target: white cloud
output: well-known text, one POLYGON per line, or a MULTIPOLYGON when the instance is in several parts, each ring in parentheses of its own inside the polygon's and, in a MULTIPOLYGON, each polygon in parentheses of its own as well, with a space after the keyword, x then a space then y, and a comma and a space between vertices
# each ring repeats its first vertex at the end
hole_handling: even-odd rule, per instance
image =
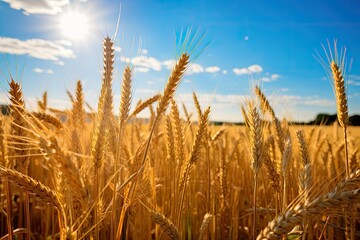
POLYGON ((360 82, 356 82, 356 81, 349 80, 348 83, 349 85, 356 86, 360 86, 360 82))
MULTIPOLYGON (((164 67, 171 70, 177 62, 174 60, 167 60, 161 61, 153 57, 147 56, 141 55, 143 56, 138 56, 133 58, 129 58, 122 56, 120 57, 120 61, 125 62, 131 64, 135 67, 136 67, 138 72, 148 72, 150 69, 156 71, 161 71, 164 67)), ((195 63, 191 64, 190 64, 187 70, 186 74, 190 75, 194 74, 205 73, 203 72, 211 73, 215 73, 221 71, 220 67, 216 66, 212 66, 204 68, 202 65, 195 63)), ((148 53, 146 49, 143 49, 141 53, 146 54, 148 53)), ((228 71, 223 72, 225 75, 228 71)))
POLYGON ((350 85, 355 86, 360 86, 360 75, 350 75, 348 77, 348 81, 346 82, 350 85))
POLYGON ((255 65, 257 64, 253 65, 252 65, 247 68, 250 72, 254 73, 258 73, 263 71, 262 67, 259 65, 255 65))
POLYGON ((21 40, 14 38, 0 37, 0 52, 19 55, 28 55, 35 58, 46 60, 59 61, 59 58, 76 58, 74 53, 70 48, 66 48, 62 45, 55 42, 42 39, 35 39, 21 40))
POLYGON ((197 64, 193 63, 195 64, 191 64, 188 69, 187 74, 190 75, 204 72, 204 68, 201 65, 197 64))
POLYGON ((251 65, 245 68, 234 68, 233 71, 236 75, 242 75, 246 74, 259 73, 263 71, 263 69, 260 65, 254 64, 255 65, 251 65))
POLYGON ((151 57, 143 56, 139 56, 132 59, 132 64, 133 62, 134 66, 146 67, 156 71, 160 71, 161 69, 161 62, 155 58, 151 57))
POLYGON ((359 97, 360 95, 359 93, 353 93, 355 94, 351 94, 350 93, 349 98, 359 97))
POLYGON ((308 99, 304 98, 306 99, 302 102, 302 104, 310 106, 317 106, 322 107, 335 106, 335 102, 333 100, 325 99, 308 99))
POLYGON ((72 43, 70 41, 66 40, 56 40, 55 43, 57 43, 61 45, 68 46, 68 47, 72 46, 72 43))
POLYGON ((153 89, 136 89, 136 93, 140 93, 151 94, 153 94, 157 92, 153 89))
POLYGON ((279 79, 281 76, 278 74, 272 74, 270 78, 273 80, 279 79))
MULTIPOLYGON (((49 107, 61 110, 69 109, 71 107, 71 103, 69 100, 50 98, 48 100, 48 105, 49 107)), ((30 109, 37 109, 37 105, 38 99, 37 97, 26 97, 25 95, 25 99, 26 107, 30 109)))
POLYGON ((170 69, 174 66, 175 62, 174 60, 166 60, 162 62, 162 66, 163 65, 168 69, 170 69))
MULTIPOLYGON (((277 95, 271 95, 267 97, 269 101, 272 106, 281 106, 285 104, 289 106, 317 106, 322 107, 335 106, 334 100, 327 99, 316 96, 306 96, 292 95, 281 94, 277 95)), ((200 93, 196 95, 201 103, 206 103, 211 105, 215 104, 219 104, 236 106, 240 106, 240 104, 245 103, 247 99, 250 99, 250 96, 246 95, 224 94, 200 93)), ((193 101, 192 94, 178 94, 179 102, 192 103, 193 101)))
POLYGON ((137 72, 141 72, 145 73, 149 71, 149 68, 143 67, 135 67, 135 71, 137 72))
MULTIPOLYGON (((214 104, 223 104, 238 105, 248 97, 249 96, 242 95, 226 94, 222 94, 202 93, 198 93, 197 96, 200 103, 205 103, 213 105, 214 104)), ((191 103, 193 102, 193 95, 191 94, 185 93, 187 94, 178 94, 177 97, 180 102, 184 102, 191 103)))
POLYGON ((61 66, 64 66, 66 64, 62 61, 58 61, 54 63, 61 66))
POLYGON ((271 75, 268 73, 264 74, 266 75, 266 77, 262 77, 261 80, 264 82, 271 82, 275 81, 281 77, 279 74, 271 74, 271 75))
POLYGON ((117 52, 121 52, 122 50, 120 47, 116 46, 114 50, 117 52))
POLYGON ((61 12, 63 7, 69 4, 69 0, 2 0, 5 2, 9 4, 11 8, 18 10, 23 10, 24 15, 35 14, 47 14, 54 15, 61 12))
POLYGON ((39 73, 43 73, 44 71, 44 70, 39 68, 35 68, 34 70, 33 68, 33 72, 39 73))
POLYGON ((53 74, 53 70, 49 69, 34 68, 33 71, 33 72, 38 73, 42 73, 53 74))
POLYGON ((228 72, 227 70, 223 70, 222 72, 225 76, 228 72))
POLYGON ((213 66, 205 68, 205 71, 209 73, 215 73, 220 71, 221 69, 217 66, 213 66))
POLYGON ((356 81, 360 81, 360 75, 355 75, 351 74, 347 77, 350 79, 356 81))
POLYGON ((148 50, 146 49, 142 49, 141 53, 142 51, 142 54, 147 54, 148 52, 148 50))
MULTIPOLYGON (((216 66, 204 67, 202 65, 195 63, 192 64, 191 63, 186 73, 189 75, 203 73, 205 72, 210 73, 215 73, 221 71, 220 67, 216 66)), ((176 60, 166 60, 162 62, 162 65, 166 67, 168 69, 172 69, 176 62, 174 61, 176 60)), ((227 74, 227 71, 225 70, 222 71, 223 74, 227 74)))
POLYGON ((333 100, 322 98, 317 97, 319 96, 309 96, 289 95, 272 95, 274 96, 269 96, 268 98, 272 105, 276 106, 277 105, 281 105, 285 104, 289 106, 311 106, 324 107, 335 106, 335 101, 333 100))
POLYGON ((120 60, 124 62, 131 63, 136 67, 144 68, 141 70, 143 70, 146 68, 151 69, 155 71, 160 71, 161 69, 162 63, 158 60, 156 58, 145 56, 138 56, 131 59, 122 56, 121 58, 120 56, 120 60))
POLYGON ((239 75, 250 74, 250 71, 246 68, 240 68, 242 69, 238 68, 234 68, 233 71, 236 75, 239 75))
POLYGON ((120 61, 128 63, 132 62, 131 61, 131 59, 127 57, 121 56, 120 59, 120 61))

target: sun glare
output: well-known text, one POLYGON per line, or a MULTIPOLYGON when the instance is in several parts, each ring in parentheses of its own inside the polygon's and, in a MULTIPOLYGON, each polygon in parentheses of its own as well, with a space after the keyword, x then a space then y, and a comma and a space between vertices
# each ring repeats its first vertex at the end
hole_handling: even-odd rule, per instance
POLYGON ((76 40, 85 38, 89 31, 89 21, 88 17, 81 13, 77 12, 68 12, 62 16, 60 23, 60 25, 62 32, 67 38, 76 40))

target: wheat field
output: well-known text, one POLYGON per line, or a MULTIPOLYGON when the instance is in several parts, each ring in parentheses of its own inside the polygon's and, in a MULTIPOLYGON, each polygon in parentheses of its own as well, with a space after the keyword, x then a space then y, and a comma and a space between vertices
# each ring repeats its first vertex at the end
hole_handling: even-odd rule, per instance
POLYGON ((21 85, 13 80, 9 82, 10 115, 0 117, 0 239, 232 239, 359 239, 360 162, 360 129, 349 125, 346 93, 340 64, 334 60, 329 67, 333 74, 339 124, 332 126, 294 126, 285 120, 279 119, 259 86, 254 87, 254 98, 243 104, 238 113, 244 116, 245 126, 224 125, 216 126, 209 121, 212 106, 201 108, 195 92, 193 96, 196 112, 189 112, 183 104, 175 101, 175 92, 191 62, 191 53, 184 51, 176 61, 163 92, 136 104, 132 104, 132 82, 133 68, 126 66, 123 73, 120 106, 119 110, 114 110, 112 89, 114 65, 114 48, 112 39, 106 37, 103 43, 104 64, 101 90, 96 112, 87 106, 81 81, 77 81, 76 92, 68 94, 72 103, 72 108, 65 111, 51 108, 47 105, 47 93, 39 100, 37 111, 29 111, 26 107, 21 85), (151 114, 148 120, 135 117, 145 109, 149 109, 151 114))

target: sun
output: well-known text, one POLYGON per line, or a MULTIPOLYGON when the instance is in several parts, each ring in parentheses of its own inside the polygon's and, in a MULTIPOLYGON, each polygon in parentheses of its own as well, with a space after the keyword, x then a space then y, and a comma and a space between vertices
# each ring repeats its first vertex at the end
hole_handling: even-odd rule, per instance
POLYGON ((72 11, 74 12, 69 12, 64 14, 61 18, 60 23, 60 27, 64 36, 65 36, 70 39, 77 40, 84 39, 87 35, 89 32, 90 25, 89 24, 89 20, 87 16, 86 15, 76 11, 72 11))

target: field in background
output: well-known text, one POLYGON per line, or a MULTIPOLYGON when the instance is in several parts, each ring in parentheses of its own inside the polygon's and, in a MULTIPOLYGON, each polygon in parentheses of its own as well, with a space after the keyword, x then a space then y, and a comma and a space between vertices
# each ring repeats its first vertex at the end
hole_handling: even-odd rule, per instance
POLYGON ((77 82, 76 93, 68 93, 73 106, 67 112, 48 108, 46 92, 38 104, 38 111, 29 113, 26 109, 20 84, 13 81, 9 85, 10 116, 0 116, 0 235, 1 239, 204 239, 280 239, 284 236, 293 239, 356 239, 360 237, 359 227, 360 173, 359 169, 360 127, 347 127, 344 104, 339 126, 291 126, 284 120, 279 120, 259 87, 254 88, 257 98, 243 104, 242 110, 247 126, 214 126, 208 121, 212 106, 202 109, 199 105, 196 94, 193 95, 196 112, 191 113, 180 103, 174 101, 174 95, 190 61, 190 56, 185 52, 179 58, 162 93, 137 103, 134 111, 130 112, 131 98, 132 68, 126 67, 123 74, 121 100, 118 118, 114 116, 112 85, 114 54, 113 42, 108 37, 104 41, 104 67, 101 93, 96 113, 86 106, 81 81, 77 82), (146 122, 136 118, 136 114, 148 108, 152 116, 146 122), (58 115, 67 115, 67 121, 59 121, 58 115), (191 115, 196 116, 197 122, 190 121, 191 115), (344 142, 344 125, 347 134, 344 142))

